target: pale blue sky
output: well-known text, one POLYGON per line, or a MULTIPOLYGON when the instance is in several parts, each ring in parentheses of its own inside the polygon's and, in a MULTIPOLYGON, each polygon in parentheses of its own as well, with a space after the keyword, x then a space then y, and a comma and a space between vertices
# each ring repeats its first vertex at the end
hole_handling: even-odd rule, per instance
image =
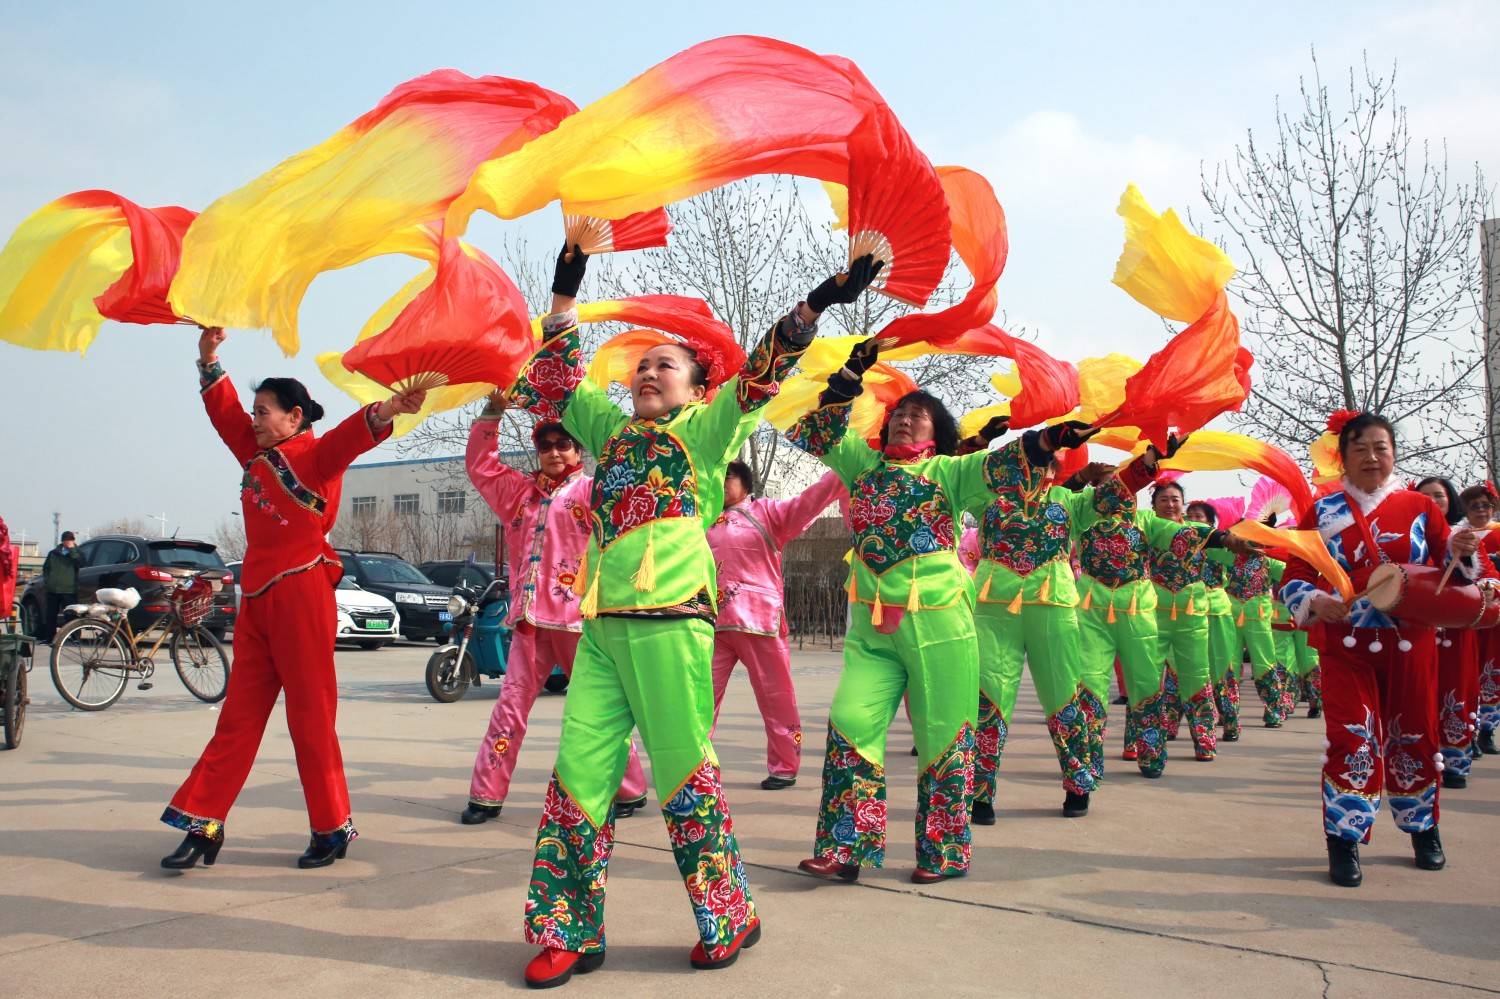
MULTIPOLYGON (((1500 164, 1500 96, 1489 46, 1500 33, 1500 5, 1485 3, 1011 3, 719 4, 473 3, 41 4, 4 1, 0 16, 0 237, 47 200, 80 188, 106 187, 145 204, 177 203, 196 209, 365 112, 396 83, 441 66, 532 79, 585 104, 670 53, 706 38, 740 31, 767 34, 854 59, 875 83, 934 162, 969 165, 989 176, 1008 212, 1013 251, 999 291, 1009 319, 1040 331, 1042 345, 1067 358, 1118 348, 1144 357, 1161 342, 1161 324, 1108 283, 1121 237, 1113 206, 1127 181, 1136 181, 1156 207, 1196 207, 1199 162, 1220 159, 1248 127, 1266 127, 1277 95, 1293 95, 1314 44, 1330 77, 1368 52, 1375 66, 1401 63, 1400 90, 1415 136, 1447 141, 1453 160, 1500 164)), ((0 509, 14 532, 50 538, 52 509, 76 530, 119 516, 167 515, 167 529, 205 536, 237 505, 237 469, 209 428, 196 398, 191 330, 107 325, 86 358, 0 346, 0 412, 9 431, 0 454, 0 509)), ((385 260, 319 279, 303 305, 303 354, 286 361, 261 333, 234 334, 223 356, 238 386, 272 373, 301 376, 336 418, 353 406, 322 381, 311 360, 318 351, 345 348, 371 310, 413 269, 409 262, 385 260)), ((527 230, 551 241, 556 210, 527 230)), ((481 246, 505 230, 487 223, 473 233, 481 246)))

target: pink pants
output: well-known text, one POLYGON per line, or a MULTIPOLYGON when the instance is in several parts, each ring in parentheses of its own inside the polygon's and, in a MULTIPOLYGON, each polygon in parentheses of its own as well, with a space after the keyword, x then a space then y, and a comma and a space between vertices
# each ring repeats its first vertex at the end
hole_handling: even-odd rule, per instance
POLYGON ((728 683, 736 662, 743 662, 747 668, 752 689, 762 716, 768 743, 768 772, 772 775, 795 778, 800 766, 802 734, 798 709, 790 671, 789 652, 784 638, 724 630, 716 632, 712 671, 716 723, 728 683))
MULTIPOLYGON (((533 704, 555 664, 570 675, 580 637, 579 633, 549 628, 537 628, 524 624, 513 633, 504 679, 483 740, 478 750, 471 782, 470 800, 475 804, 497 806, 505 801, 533 704)), ((646 792, 646 779, 633 741, 617 800, 631 801, 643 798, 646 792)))

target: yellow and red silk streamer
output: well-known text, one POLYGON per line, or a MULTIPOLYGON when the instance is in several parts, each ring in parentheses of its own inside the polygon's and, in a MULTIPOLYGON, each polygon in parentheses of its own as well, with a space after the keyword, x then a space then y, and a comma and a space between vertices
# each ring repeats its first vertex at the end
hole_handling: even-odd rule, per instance
POLYGON ((1126 243, 1117 264, 1113 282, 1150 310, 1168 319, 1191 323, 1126 381, 1124 397, 1119 407, 1099 419, 1101 424, 1138 426, 1146 438, 1164 447, 1170 431, 1189 432, 1203 426, 1219 414, 1238 409, 1250 392, 1249 368, 1254 358, 1240 346, 1239 326, 1223 289, 1235 268, 1215 245, 1188 232, 1171 210, 1158 216, 1132 184, 1122 197, 1117 212, 1125 219, 1126 243))
MULTIPOLYGON (((746 362, 746 354, 736 341, 732 329, 714 316, 706 301, 689 296, 669 295, 642 295, 619 299, 584 303, 577 307, 578 323, 619 322, 646 329, 631 329, 610 338, 596 351, 588 371, 589 378, 603 388, 614 382, 628 386, 642 356, 653 347, 668 343, 690 347, 708 370, 710 392, 738 373, 746 362)), ((541 335, 540 319, 533 319, 533 332, 541 335)))
POLYGON ((448 209, 448 231, 457 236, 477 208, 507 219, 519 218, 559 199, 565 212, 614 219, 668 204, 752 175, 784 173, 843 184, 882 185, 886 197, 859 191, 851 201, 851 243, 858 245, 863 235, 881 234, 890 242, 895 259, 877 279, 877 287, 905 301, 923 304, 940 280, 948 258, 949 235, 941 184, 878 92, 850 61, 768 38, 734 35, 701 43, 670 57, 567 119, 556 129, 513 154, 490 159, 476 171, 467 191, 448 209))
POLYGON ((1326 431, 1313 441, 1310 447, 1310 459, 1314 468, 1313 483, 1320 486, 1340 482, 1343 474, 1343 462, 1338 450, 1338 435, 1326 431))
MULTIPOLYGON (((920 344, 899 348, 881 356, 904 360, 907 353, 934 352, 976 356, 1003 357, 1014 361, 1014 375, 1000 375, 991 380, 998 391, 1013 395, 1003 413, 1008 413, 1012 430, 1038 425, 1072 413, 1079 404, 1079 370, 1072 364, 1054 357, 1034 343, 1012 336, 993 324, 968 331, 932 352, 920 344)), ((987 407, 970 413, 966 420, 978 418, 977 429, 993 415, 1003 415, 997 407, 987 407)))
POLYGON ((38 209, 21 224, 0 253, 0 339, 28 348, 85 352, 105 319, 134 324, 173 323, 179 321, 166 302, 166 292, 177 270, 182 236, 196 213, 176 206, 146 208, 107 190, 89 190, 66 195, 38 209))
POLYGON ((318 273, 351 265, 382 253, 414 251, 406 241, 421 224, 441 220, 451 201, 462 193, 480 162, 512 151, 550 129, 575 109, 565 97, 528 82, 498 77, 472 78, 455 70, 440 70, 399 85, 373 109, 317 146, 297 154, 241 188, 215 201, 201 214, 184 239, 181 266, 168 298, 177 313, 208 325, 271 329, 279 346, 290 356, 298 351, 297 311, 305 291, 318 273))
MULTIPOLYGON (((872 448, 880 449, 879 436, 891 412, 902 397, 919 388, 910 375, 881 360, 867 370, 863 377, 863 391, 852 403, 849 426, 849 433, 867 441, 872 448)), ((785 381, 765 410, 765 419, 783 433, 805 414, 816 407, 818 398, 826 387, 829 375, 839 365, 816 374, 806 370, 785 381)), ((850 345, 862 338, 847 337, 833 339, 847 341, 850 345)))
POLYGON ((1355 599, 1356 591, 1348 574, 1327 549, 1322 537, 1317 530, 1276 529, 1252 520, 1243 520, 1230 529, 1232 533, 1264 547, 1278 549, 1298 556, 1316 569, 1335 589, 1347 604, 1355 599))

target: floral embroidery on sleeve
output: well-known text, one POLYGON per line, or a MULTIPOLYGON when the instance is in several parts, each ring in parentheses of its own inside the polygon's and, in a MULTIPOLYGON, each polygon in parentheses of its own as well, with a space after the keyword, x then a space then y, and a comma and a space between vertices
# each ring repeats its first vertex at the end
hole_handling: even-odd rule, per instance
POLYGON ((516 402, 542 420, 560 421, 571 395, 584 378, 585 373, 575 313, 570 311, 550 318, 543 331, 551 334, 534 356, 513 391, 516 402), (554 319, 561 328, 552 330, 554 319))
POLYGON ((822 457, 830 453, 843 439, 847 431, 852 407, 850 403, 839 403, 822 407, 807 414, 785 432, 786 439, 795 446, 814 457, 822 457))
POLYGON ((206 366, 201 360, 197 362, 199 376, 200 392, 204 392, 219 380, 225 377, 225 372, 219 360, 216 358, 206 366))
POLYGON ((737 398, 741 411, 747 414, 759 409, 778 393, 779 384, 791 371, 816 332, 816 323, 803 323, 797 309, 793 309, 791 313, 779 320, 761 339, 749 356, 739 375, 737 386, 737 398))

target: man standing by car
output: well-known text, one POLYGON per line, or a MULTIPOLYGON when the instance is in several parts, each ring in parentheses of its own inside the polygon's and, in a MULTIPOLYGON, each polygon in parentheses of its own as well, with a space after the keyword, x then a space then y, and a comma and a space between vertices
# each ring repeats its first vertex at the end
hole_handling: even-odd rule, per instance
MULTIPOLYGON (((472 426, 465 458, 470 481, 505 526, 512 605, 506 623, 514 630, 503 683, 486 732, 477 752, 468 804, 460 820, 470 826, 498 816, 506 797, 531 710, 541 687, 555 664, 570 674, 583 623, 574 582, 580 576, 591 525, 588 501, 593 479, 582 470, 582 445, 557 422, 541 422, 532 431, 540 470, 529 476, 500 462, 497 451, 498 426, 506 405, 503 394, 497 392, 472 426)), ((615 807, 615 818, 627 817, 646 802, 645 777, 633 744, 615 807)))
POLYGON ((63 609, 77 601, 77 585, 78 573, 84 564, 82 553, 78 550, 74 531, 64 531, 61 536, 60 544, 48 553, 44 562, 43 570, 46 604, 39 626, 38 640, 50 643, 55 634, 59 617, 63 609))

